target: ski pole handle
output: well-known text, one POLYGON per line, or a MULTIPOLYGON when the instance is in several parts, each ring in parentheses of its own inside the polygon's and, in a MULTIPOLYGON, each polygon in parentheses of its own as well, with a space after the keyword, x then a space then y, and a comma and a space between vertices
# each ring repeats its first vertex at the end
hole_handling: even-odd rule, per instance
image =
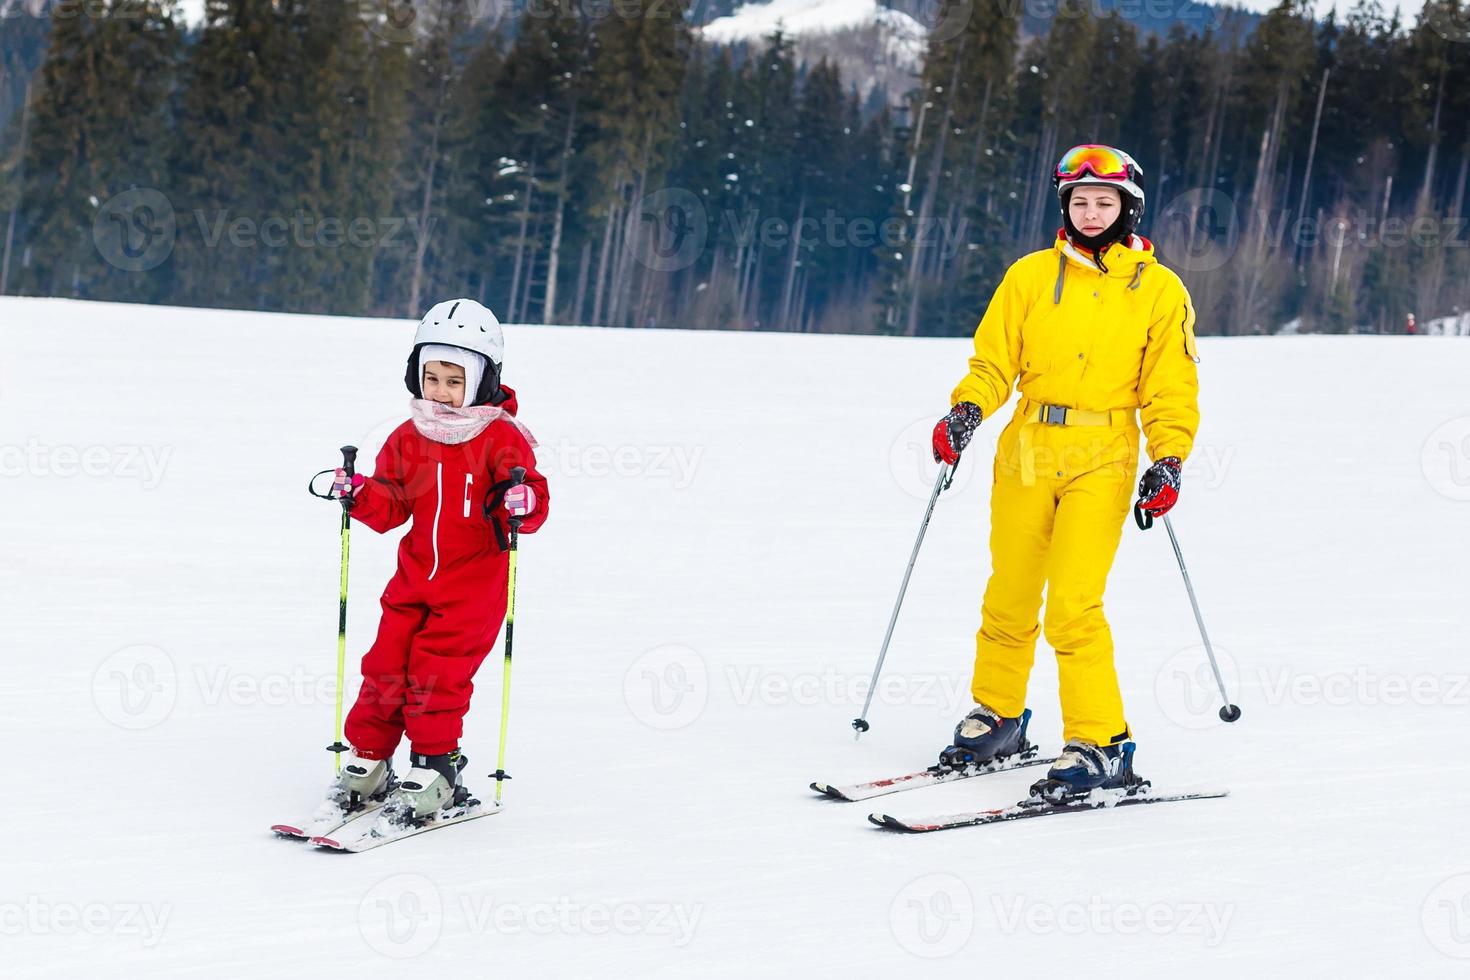
MULTIPOLYGON (((358 447, 348 445, 340 448, 343 458, 342 468, 345 472, 347 485, 350 486, 355 472, 355 464, 358 447)), ((326 469, 316 473, 308 482, 308 492, 317 497, 328 500, 339 499, 345 510, 348 506, 348 497, 336 498, 330 492, 322 493, 315 490, 315 481, 324 475, 334 474, 335 469, 326 469)))
MULTIPOLYGON (((343 458, 343 465, 346 481, 346 487, 351 490, 355 473, 355 465, 358 448, 351 445, 347 445, 340 448, 343 458)), ((352 501, 350 493, 345 493, 341 500, 344 513, 344 521, 346 512, 350 509, 352 501)))
MULTIPOLYGON (((521 485, 524 481, 526 473, 526 467, 517 466, 512 468, 510 472, 510 483, 511 487, 521 485)), ((518 532, 520 526, 522 522, 522 518, 512 516, 509 520, 509 522, 513 532, 518 532)))
POLYGON ((1148 530, 1154 525, 1154 518, 1152 514, 1142 509, 1141 501, 1134 504, 1133 512, 1135 521, 1140 530, 1148 530))

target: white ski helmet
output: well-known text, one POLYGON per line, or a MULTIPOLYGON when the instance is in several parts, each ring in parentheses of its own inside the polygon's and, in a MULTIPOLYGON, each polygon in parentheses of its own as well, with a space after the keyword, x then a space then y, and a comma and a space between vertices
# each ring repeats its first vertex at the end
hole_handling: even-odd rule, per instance
POLYGON ((1142 169, 1130 155, 1120 149, 1100 144, 1081 144, 1070 149, 1062 156, 1053 174, 1053 183, 1058 195, 1064 202, 1071 188, 1086 185, 1109 186, 1118 188, 1122 194, 1136 199, 1140 214, 1145 204, 1142 169))
POLYGON ((442 302, 431 308, 420 321, 408 359, 405 381, 408 388, 415 398, 422 398, 422 373, 419 354, 427 345, 443 345, 459 348, 481 356, 487 364, 473 398, 465 404, 493 404, 500 399, 500 379, 504 356, 504 338, 499 321, 489 309, 472 299, 462 298, 442 302))
POLYGON ((1113 243, 1119 241, 1127 243, 1137 228, 1145 209, 1146 199, 1143 187, 1143 170, 1130 155, 1117 148, 1100 144, 1081 144, 1070 149, 1061 157, 1052 175, 1053 184, 1058 196, 1065 232, 1072 242, 1094 251, 1100 268, 1106 268, 1102 261, 1102 253, 1113 243), (1077 187, 1090 185, 1114 187, 1120 194, 1121 214, 1108 229, 1096 236, 1086 236, 1073 224, 1069 208, 1071 192, 1077 187))

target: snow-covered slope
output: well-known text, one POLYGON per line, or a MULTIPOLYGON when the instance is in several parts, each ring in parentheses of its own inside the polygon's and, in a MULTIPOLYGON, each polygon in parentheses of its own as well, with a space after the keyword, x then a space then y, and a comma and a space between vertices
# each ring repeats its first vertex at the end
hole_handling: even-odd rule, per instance
MULTIPOLYGON (((853 742, 854 718, 933 473, 923 444, 968 354, 966 341, 510 327, 508 371, 553 483, 553 519, 522 548, 505 814, 354 857, 320 854, 268 837, 268 824, 304 813, 329 781, 338 566, 337 514, 303 488, 350 441, 370 452, 407 413, 401 367, 413 326, 400 322, 0 299, 0 564, 7 774, 0 895, 5 977, 382 977, 465 972, 511 978, 1018 975, 1052 962, 1096 976, 1462 976, 1470 945, 1470 859, 1465 852, 1466 590, 1470 577, 1470 343, 1462 338, 1245 338, 1202 341, 1205 422, 1174 522, 1244 717, 1233 727, 1218 723, 1188 603, 1163 531, 1127 531, 1107 596, 1140 769, 1160 786, 1228 785, 1231 798, 907 838, 866 826, 868 808, 811 799, 808 780, 851 780, 927 764, 963 712, 986 558, 989 452, 999 427, 989 421, 933 518, 867 737, 853 742)), ((397 538, 354 529, 348 675, 372 637, 397 538)), ((465 735, 471 784, 489 791, 499 720, 499 648, 484 670, 465 735)), ((906 813, 1000 805, 1024 793, 1031 771, 884 800, 906 813)), ((1043 646, 1032 685, 1033 735, 1052 749, 1059 739, 1055 665, 1043 646)))
POLYGON ((845 84, 855 84, 865 97, 875 84, 883 84, 896 99, 914 84, 913 78, 921 70, 929 29, 909 14, 880 5, 876 0, 772 0, 768 2, 743 4, 730 15, 717 18, 697 30, 710 43, 762 42, 778 29, 795 40, 796 51, 804 61, 815 62, 824 56, 838 66, 845 84))
POLYGON ((701 28, 702 35, 708 40, 724 43, 764 38, 779 28, 791 36, 829 33, 877 24, 890 29, 897 37, 915 45, 915 57, 921 54, 926 28, 909 14, 882 6, 875 0, 769 0, 769 2, 743 4, 730 15, 718 18, 701 28))

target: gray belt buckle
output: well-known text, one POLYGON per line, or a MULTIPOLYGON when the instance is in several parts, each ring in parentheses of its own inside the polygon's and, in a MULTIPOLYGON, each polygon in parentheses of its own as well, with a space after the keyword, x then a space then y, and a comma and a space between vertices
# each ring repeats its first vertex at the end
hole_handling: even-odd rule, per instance
POLYGON ((1065 425, 1066 413, 1068 409, 1064 406, 1048 405, 1044 405, 1042 409, 1042 415, 1041 420, 1043 424, 1052 425, 1065 425))

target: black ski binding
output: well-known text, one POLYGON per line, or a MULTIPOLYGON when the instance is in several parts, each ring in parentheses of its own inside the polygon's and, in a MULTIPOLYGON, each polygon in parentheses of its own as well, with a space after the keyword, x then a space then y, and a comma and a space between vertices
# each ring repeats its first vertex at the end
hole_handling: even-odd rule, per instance
POLYGON ((1134 742, 1125 742, 1122 749, 1121 782, 1115 786, 1102 786, 1078 793, 1068 783, 1050 778, 1044 778, 1036 782, 1030 787, 1029 796, 1037 802, 1060 806, 1087 801, 1094 794, 1116 796, 1119 800, 1143 794, 1151 784, 1149 780, 1139 777, 1133 769, 1134 742))
POLYGON ((983 768, 994 763, 1001 763, 1014 759, 1018 761, 1036 756, 1037 750, 1028 740, 1026 734, 1031 714, 1030 709, 1024 709, 1020 719, 1020 736, 1015 752, 1004 756, 999 756, 984 763, 977 762, 972 751, 962 747, 951 745, 942 750, 937 764, 930 767, 930 771, 937 772, 952 770, 962 770, 973 767, 983 768))

